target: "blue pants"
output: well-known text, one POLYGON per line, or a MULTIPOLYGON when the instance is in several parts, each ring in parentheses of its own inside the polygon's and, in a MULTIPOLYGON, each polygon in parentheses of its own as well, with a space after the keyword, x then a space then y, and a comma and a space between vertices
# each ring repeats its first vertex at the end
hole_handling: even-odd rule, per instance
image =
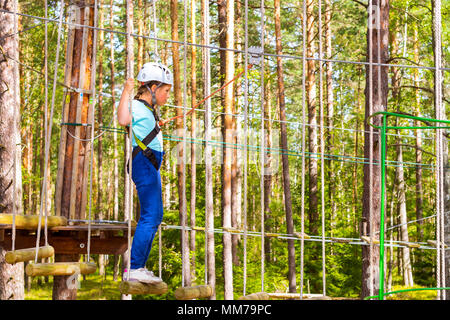
POLYGON ((147 259, 148 259, 154 238, 158 228, 162 221, 163 215, 162 190, 160 173, 159 168, 162 162, 163 152, 152 150, 158 160, 159 165, 157 170, 151 162, 140 151, 133 160, 132 165, 132 178, 136 186, 140 204, 140 218, 136 227, 131 250, 131 269, 136 269, 145 267, 147 259))

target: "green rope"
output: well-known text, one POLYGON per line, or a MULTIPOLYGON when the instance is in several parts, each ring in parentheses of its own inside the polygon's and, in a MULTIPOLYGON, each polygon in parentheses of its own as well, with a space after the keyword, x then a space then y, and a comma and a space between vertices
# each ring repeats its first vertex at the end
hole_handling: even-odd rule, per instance
MULTIPOLYGON (((414 128, 419 129, 446 129, 450 127, 432 126, 430 125, 414 127, 406 126, 395 126, 391 127, 387 125, 387 118, 391 116, 395 117, 415 120, 426 123, 442 123, 450 125, 450 121, 420 117, 410 115, 381 111, 383 112, 377 112, 369 116, 366 121, 371 126, 377 129, 381 130, 381 193, 380 224, 380 231, 379 240, 380 244, 379 279, 379 294, 376 296, 372 296, 368 298, 378 297, 379 300, 383 300, 386 293, 384 293, 384 227, 385 205, 386 179, 385 180, 386 170, 386 133, 388 129, 410 129, 414 128), (369 120, 376 116, 382 116, 381 126, 373 125, 369 120)), ((442 288, 428 288, 436 290, 442 290, 442 288)), ((421 289, 406 289, 412 291, 419 290, 421 289)), ((402 293, 402 290, 398 291, 402 293)))

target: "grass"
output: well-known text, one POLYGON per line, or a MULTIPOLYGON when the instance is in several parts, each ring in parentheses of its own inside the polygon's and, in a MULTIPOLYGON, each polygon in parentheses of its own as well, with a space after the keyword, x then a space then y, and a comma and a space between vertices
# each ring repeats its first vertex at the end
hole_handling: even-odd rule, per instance
MULTIPOLYGON (((113 277, 112 274, 105 277, 96 273, 96 274, 86 276, 86 280, 79 281, 79 287, 77 291, 77 300, 119 300, 122 298, 118 288, 120 281, 113 281, 113 277)), ((37 279, 32 279, 31 290, 25 293, 25 300, 52 300, 52 296, 53 282, 52 277, 49 277, 47 283, 38 284, 37 279)))

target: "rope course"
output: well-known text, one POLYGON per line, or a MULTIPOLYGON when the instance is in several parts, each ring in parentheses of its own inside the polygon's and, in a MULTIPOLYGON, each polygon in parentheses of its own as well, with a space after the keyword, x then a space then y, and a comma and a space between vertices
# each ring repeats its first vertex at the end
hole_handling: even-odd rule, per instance
MULTIPOLYGON (((166 105, 174 109, 182 108, 182 114, 160 121, 158 126, 162 127, 176 120, 183 120, 182 130, 175 134, 163 134, 163 140, 176 142, 183 146, 180 203, 180 225, 170 225, 163 222, 158 228, 159 245, 158 258, 160 278, 163 270, 162 230, 181 230, 181 286, 174 291, 175 298, 182 300, 206 298, 216 299, 216 279, 210 267, 215 265, 214 249, 214 234, 243 235, 243 283, 241 299, 256 299, 276 297, 277 293, 267 293, 265 279, 266 268, 265 243, 274 239, 300 241, 298 293, 284 293, 286 297, 305 298, 305 242, 318 242, 321 246, 321 261, 322 291, 318 296, 325 298, 327 294, 327 245, 355 245, 368 247, 369 259, 369 296, 364 299, 383 299, 388 295, 407 291, 436 290, 438 299, 446 300, 445 265, 445 254, 448 248, 444 241, 444 163, 444 130, 450 130, 450 121, 446 121, 442 90, 443 73, 450 70, 442 65, 441 38, 441 0, 435 0, 433 16, 436 60, 434 66, 390 64, 381 62, 381 31, 379 26, 373 27, 373 21, 380 21, 380 10, 368 10, 368 32, 376 34, 377 44, 372 43, 372 35, 368 39, 368 57, 366 62, 331 59, 323 56, 322 1, 318 0, 318 55, 313 57, 307 57, 307 12, 310 2, 302 0, 302 55, 268 53, 265 47, 269 38, 266 34, 266 5, 264 0, 260 0, 258 32, 259 46, 249 46, 248 0, 244 1, 244 49, 218 47, 211 44, 210 31, 209 1, 202 2, 202 42, 197 44, 194 37, 188 42, 188 1, 184 0, 183 42, 158 37, 156 0, 150 0, 152 22, 146 35, 133 33, 133 21, 127 21, 126 32, 97 27, 99 3, 93 0, 93 27, 64 19, 65 1, 60 0, 58 19, 48 18, 48 6, 45 0, 45 18, 27 14, 0 9, 2 13, 14 14, 14 32, 10 36, 28 32, 43 25, 45 32, 44 55, 44 72, 30 67, 3 53, 5 57, 44 76, 45 89, 44 124, 44 169, 49 167, 53 120, 58 86, 64 91, 63 108, 69 92, 79 93, 78 108, 84 94, 90 94, 88 122, 60 121, 59 126, 74 140, 87 143, 89 155, 89 182, 87 219, 70 219, 60 223, 87 223, 87 262, 39 264, 38 259, 52 257, 55 253, 48 240, 49 221, 47 203, 47 173, 43 178, 40 195, 39 215, 37 220, 35 248, 16 250, 16 226, 22 217, 16 213, 16 185, 14 181, 14 204, 12 214, 12 248, 7 260, 11 263, 34 260, 27 268, 27 274, 32 276, 47 275, 66 276, 76 274, 92 274, 98 266, 91 261, 92 224, 114 224, 127 226, 127 239, 126 268, 130 271, 134 200, 134 191, 132 179, 132 122, 128 132, 113 126, 118 106, 113 106, 112 117, 108 126, 96 126, 95 109, 98 95, 113 96, 102 92, 96 93, 97 67, 97 31, 126 36, 128 55, 133 56, 134 38, 152 41, 153 52, 148 51, 148 56, 155 61, 160 61, 158 42, 181 45, 183 49, 183 106, 166 105), (325 180, 326 164, 328 160, 344 163, 369 165, 369 232, 360 237, 346 237, 330 236, 331 230, 327 230, 325 180), (368 69, 369 131, 325 125, 323 63, 361 65, 368 69), (270 155, 297 157, 301 162, 300 232, 291 234, 278 232, 265 232, 265 174, 266 156, 270 155), (125 167, 124 221, 93 219, 94 142, 107 132, 124 134, 126 143, 125 167), (436 183, 436 213, 419 219, 385 227, 386 195, 386 167, 417 168, 417 165, 434 172, 436 183), (374 101, 381 103, 382 67, 409 68, 432 71, 435 75, 435 119, 380 111, 381 105, 374 105, 374 101), (220 228, 214 227, 213 171, 213 147, 235 149, 243 152, 243 220, 240 227, 224 226, 220 228), (269 57, 302 61, 302 95, 302 121, 266 118, 264 114, 266 61, 269 57), (386 292, 384 269, 386 247, 431 250, 436 250, 436 288, 411 289, 386 292), (71 87, 68 83, 58 81, 59 58, 64 30, 63 26, 81 28, 84 33, 93 32, 92 65, 89 90, 71 87), (205 195, 204 226, 187 226, 186 169, 188 144, 204 146, 205 180, 205 195), (416 138, 411 134, 387 133, 391 129, 413 129, 436 129, 436 135, 423 137, 435 143, 435 163, 387 160, 387 141, 389 136, 399 136, 403 138, 416 138), (326 129, 366 135, 372 147, 376 141, 381 140, 381 159, 375 159, 374 148, 370 147, 369 158, 326 152, 326 129), (306 166, 308 159, 320 160, 320 202, 321 228, 317 235, 305 234, 306 166), (214 49, 243 55, 243 67, 227 82, 212 91, 210 54, 214 49), (204 231, 204 285, 190 286, 191 276, 184 267, 191 262, 185 245, 190 231, 195 238, 195 231, 204 231), (249 231, 248 202, 249 154, 259 152, 254 171, 259 173, 260 231, 249 231), (202 49, 203 98, 188 108, 188 48, 202 49), (433 218, 436 225, 436 239, 417 241, 385 240, 385 232, 433 218), (285 149, 269 145, 264 132, 266 123, 287 124, 301 131, 301 138, 293 148, 285 149), (307 124, 306 77, 308 60, 318 63, 318 81, 319 125, 307 124), (213 138, 213 115, 231 116, 242 122, 243 135, 234 143, 224 142, 213 138), (212 98, 236 84, 240 79, 243 90, 243 108, 233 114, 212 110, 212 98), (260 240, 260 292, 248 294, 248 252, 249 236, 260 240), (48 76, 48 23, 57 23, 57 41, 53 77, 48 76), (187 117, 195 112, 204 112, 204 130, 198 137, 188 137, 187 117), (376 230, 373 194, 377 170, 381 171, 380 228, 376 230), (307 128, 319 129, 320 152, 307 152, 307 128), (424 126, 388 126, 388 117, 421 121, 424 126), (38 24, 18 31, 17 16, 40 20, 38 24), (50 110, 48 114, 48 80, 53 80, 50 110), (250 105, 260 106, 260 115, 249 111, 250 105), (260 101, 248 101, 255 86, 260 90, 253 95, 260 101), (249 133, 259 134, 259 141, 249 141, 249 133), (248 75, 252 72, 259 75, 259 83, 248 75), (87 138, 81 138, 80 128, 86 128, 87 138), (377 280, 372 277, 379 271, 379 287, 375 288, 377 280), (44 246, 40 245, 42 228, 44 232, 44 246), (259 124, 259 130, 250 131, 255 123, 259 124), (374 44, 378 50, 374 59, 374 44), (379 253, 379 265, 374 265, 379 253), (75 127, 74 134, 67 127, 75 127)), ((166 294, 169 289, 166 283, 151 285, 129 281, 129 277, 120 283, 119 290, 123 295, 142 294, 166 294)), ((126 75, 134 75, 134 61, 127 61, 126 75)), ((83 36, 83 49, 87 47, 87 36, 83 36)), ((368 0, 368 7, 372 9, 374 0, 368 0)), ((14 178, 18 169, 14 160, 14 178)), ((127 14, 134 9, 127 6, 127 14)), ((132 114, 132 104, 130 100, 129 109, 132 114)), ((17 148, 13 148, 15 160, 17 148)))

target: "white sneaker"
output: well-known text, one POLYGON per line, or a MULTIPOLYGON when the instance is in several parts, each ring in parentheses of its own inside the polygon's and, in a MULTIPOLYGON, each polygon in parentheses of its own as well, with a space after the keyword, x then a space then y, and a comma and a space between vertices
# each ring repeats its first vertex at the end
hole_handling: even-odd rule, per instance
POLYGON ((162 282, 162 279, 154 275, 152 271, 150 271, 145 268, 141 268, 137 269, 130 269, 129 272, 129 280, 128 277, 128 271, 126 268, 123 274, 123 281, 138 281, 140 282, 154 284, 162 282))

